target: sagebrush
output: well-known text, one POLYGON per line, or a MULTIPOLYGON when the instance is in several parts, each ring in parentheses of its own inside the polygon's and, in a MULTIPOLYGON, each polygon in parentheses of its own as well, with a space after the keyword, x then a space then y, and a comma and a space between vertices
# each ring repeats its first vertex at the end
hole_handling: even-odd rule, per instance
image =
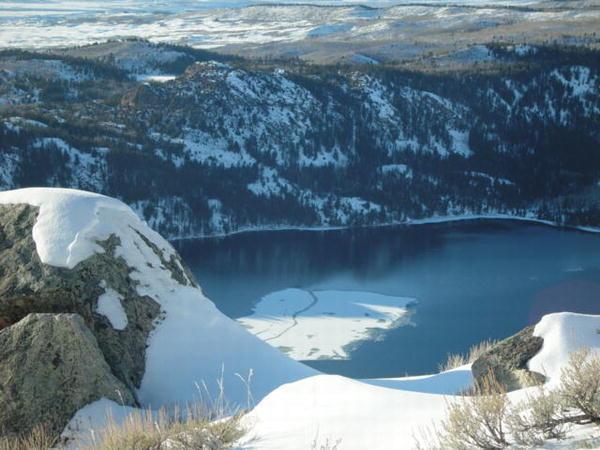
POLYGON ((418 449, 447 450, 474 450, 478 449, 497 450, 515 446, 533 447, 542 445, 548 440, 565 438, 570 427, 574 424, 592 423, 600 425, 600 355, 590 353, 590 349, 582 349, 571 354, 568 363, 562 370, 558 387, 551 389, 541 386, 524 400, 512 404, 507 394, 496 381, 491 378, 486 379, 482 388, 474 390, 470 395, 450 401, 448 405, 447 418, 440 423, 440 429, 425 429, 420 438, 416 437, 416 445, 418 449))

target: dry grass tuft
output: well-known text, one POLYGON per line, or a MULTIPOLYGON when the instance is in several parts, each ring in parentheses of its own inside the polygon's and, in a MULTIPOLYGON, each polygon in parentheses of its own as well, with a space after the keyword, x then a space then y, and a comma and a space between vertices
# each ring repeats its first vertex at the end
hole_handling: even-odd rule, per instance
POLYGON ((440 372, 446 371, 457 368, 464 365, 472 363, 498 343, 498 340, 486 340, 475 345, 471 346, 467 354, 448 354, 446 361, 438 366, 440 372))
POLYGON ((163 409, 157 413, 150 411, 141 411, 130 415, 121 423, 117 423, 109 417, 108 426, 95 438, 95 442, 87 450, 150 450, 164 448, 183 450, 222 450, 231 449, 236 441, 242 437, 245 433, 240 423, 241 414, 225 418, 215 418, 203 408, 194 407, 188 409, 183 413, 174 412, 168 415, 163 409))
POLYGON ((54 447, 58 442, 56 435, 46 426, 42 425, 38 425, 28 434, 24 436, 0 436, 0 450, 46 450, 54 447))

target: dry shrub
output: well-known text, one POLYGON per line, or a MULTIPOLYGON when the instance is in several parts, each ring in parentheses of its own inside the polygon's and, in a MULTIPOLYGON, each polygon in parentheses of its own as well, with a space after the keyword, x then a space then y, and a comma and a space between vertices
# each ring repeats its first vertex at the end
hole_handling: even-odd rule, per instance
POLYGON ((565 407, 573 409, 580 416, 575 418, 580 421, 586 420, 600 424, 600 357, 596 356, 592 356, 589 349, 584 348, 571 354, 569 364, 562 370, 561 377, 561 388, 560 390, 565 407))
POLYGON ((131 414, 121 423, 117 423, 109 417, 108 425, 100 434, 89 450, 147 450, 163 448, 194 450, 222 450, 232 448, 235 442, 245 434, 240 422, 240 415, 225 418, 215 419, 203 409, 195 407, 189 409, 183 414, 176 412, 169 414, 162 410, 157 413, 150 411, 141 411, 131 414))
POLYGON ((439 371, 441 372, 457 368, 466 364, 472 363, 498 343, 498 340, 486 340, 470 347, 468 354, 448 354, 446 361, 438 366, 439 371))
POLYGON ((57 444, 58 440, 55 434, 46 426, 42 425, 38 425, 28 434, 20 437, 16 436, 13 437, 9 436, 0 437, 0 450, 46 450, 52 448, 57 444))
MULTIPOLYGON (((448 415, 441 425, 442 430, 430 435, 436 435, 433 445, 427 447, 441 450, 445 449, 464 450, 479 449, 498 450, 508 447, 506 427, 506 416, 509 405, 507 395, 496 381, 490 377, 483 383, 477 395, 462 398, 450 402, 448 406, 448 415)), ((422 449, 422 444, 417 446, 422 449)))
POLYGON ((541 446, 547 439, 563 439, 566 435, 568 424, 563 412, 560 393, 556 391, 548 391, 542 386, 537 389, 536 395, 529 396, 526 400, 516 405, 512 408, 507 416, 507 425, 513 438, 517 444, 529 447, 534 446, 541 446))
POLYGON ((536 393, 516 405, 510 405, 508 397, 499 384, 492 378, 485 379, 482 386, 472 390, 468 396, 452 401, 448 406, 447 418, 441 424, 441 430, 431 429, 421 430, 421 438, 415 437, 417 449, 448 450, 472 450, 477 449, 496 450, 515 445, 529 447, 542 445, 549 439, 565 439, 569 426, 574 423, 592 423, 600 424, 600 357, 594 355, 586 348, 571 354, 568 365, 562 370, 560 387, 553 391, 549 391, 543 386, 539 387, 536 393))

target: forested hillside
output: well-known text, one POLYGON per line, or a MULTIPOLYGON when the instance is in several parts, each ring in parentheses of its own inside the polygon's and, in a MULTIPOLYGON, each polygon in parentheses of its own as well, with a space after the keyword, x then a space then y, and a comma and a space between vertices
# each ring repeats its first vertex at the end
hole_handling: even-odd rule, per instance
POLYGON ((0 189, 30 186, 66 186, 94 191, 121 198, 144 216, 151 226, 171 238, 218 234, 255 227, 365 225, 406 221, 434 216, 499 213, 540 218, 572 225, 600 226, 600 52, 576 47, 533 47, 496 44, 487 48, 490 62, 450 71, 385 65, 317 66, 295 61, 249 61, 176 46, 156 45, 141 41, 124 41, 63 50, 53 54, 13 50, 0 52, 0 189))

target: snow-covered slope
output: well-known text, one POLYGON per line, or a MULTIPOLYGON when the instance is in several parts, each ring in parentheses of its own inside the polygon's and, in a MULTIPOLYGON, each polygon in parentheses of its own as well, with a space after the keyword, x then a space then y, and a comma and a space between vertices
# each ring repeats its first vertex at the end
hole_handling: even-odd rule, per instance
POLYGON ((143 406, 156 408, 176 402, 188 402, 200 396, 198 386, 205 386, 202 393, 216 397, 220 391, 217 382, 222 376, 227 399, 232 403, 247 405, 247 386, 237 375, 247 378, 252 372, 251 385, 253 397, 258 400, 280 385, 314 374, 312 370, 290 359, 249 333, 244 328, 222 314, 203 294, 200 288, 190 279, 171 245, 139 219, 128 206, 117 200, 97 194, 65 189, 31 188, 0 193, 0 204, 27 204, 40 208, 33 230, 33 237, 39 257, 43 263, 58 267, 72 268, 94 254, 105 251, 98 243, 114 235, 121 241, 114 256, 123 258, 129 267, 139 295, 148 296, 157 302, 164 312, 162 320, 157 322, 148 342, 146 369, 138 394, 139 399, 143 406))
MULTIPOLYGON (((419 379, 397 380, 380 380, 366 383, 337 376, 320 375, 283 386, 266 397, 244 420, 252 427, 247 448, 299 450, 309 448, 316 442, 318 448, 328 442, 330 446, 339 441, 342 449, 412 449, 422 430, 443 420, 450 397, 443 395, 458 391, 470 381, 470 371, 467 366, 450 372, 419 379), (448 387, 459 389, 451 391, 448 387)), ((530 367, 534 370, 544 370, 553 381, 568 360, 569 353, 583 346, 600 353, 600 317, 568 313, 546 315, 536 327, 535 334, 544 338, 544 348, 531 362, 530 367)), ((578 448, 572 439, 561 444, 552 443, 553 448, 578 448)), ((516 391, 508 395, 514 400, 523 399, 524 391, 516 391)), ((584 429, 575 431, 575 436, 591 432, 584 429)))
MULTIPOLYGON (((593 52, 559 51, 540 46, 532 47, 545 63, 541 68, 533 57, 519 56, 520 63, 532 67, 519 75, 503 71, 487 76, 468 70, 459 77, 377 68, 297 66, 283 61, 264 66, 248 61, 208 62, 200 50, 134 41, 123 41, 69 49, 60 54, 34 53, 19 57, 0 54, 0 189, 12 189, 27 186, 59 186, 93 191, 123 199, 160 234, 171 239, 218 235, 258 228, 357 226, 406 222, 440 216, 488 216, 499 214, 543 219, 562 224, 593 227, 598 225, 597 201, 600 159, 593 157, 599 142, 596 123, 600 120, 599 71, 593 52), (137 77, 156 73, 180 74, 162 83, 132 81, 137 77), (50 57, 82 77, 46 67, 50 57), (41 80, 30 73, 46 74, 41 80)), ((487 49, 512 64, 515 51, 505 44, 487 49)))

